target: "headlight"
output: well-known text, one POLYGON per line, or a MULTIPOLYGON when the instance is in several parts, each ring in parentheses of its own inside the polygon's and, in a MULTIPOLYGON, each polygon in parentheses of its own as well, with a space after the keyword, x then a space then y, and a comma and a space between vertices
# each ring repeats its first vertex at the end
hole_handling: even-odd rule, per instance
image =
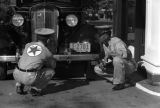
POLYGON ((68 26, 73 27, 77 25, 78 21, 78 20, 77 16, 76 16, 72 14, 73 15, 68 15, 66 18, 66 22, 68 26))
POLYGON ((12 20, 12 22, 14 26, 22 26, 24 22, 24 17, 23 19, 22 15, 18 14, 14 14, 16 15, 13 15, 12 20))

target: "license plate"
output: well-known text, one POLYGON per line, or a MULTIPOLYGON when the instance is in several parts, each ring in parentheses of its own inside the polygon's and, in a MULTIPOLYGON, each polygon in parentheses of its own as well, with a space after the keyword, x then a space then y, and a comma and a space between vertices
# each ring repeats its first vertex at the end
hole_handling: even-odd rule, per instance
POLYGON ((75 50, 77 52, 90 52, 91 48, 91 46, 89 42, 84 42, 82 43, 78 42, 76 43, 70 43, 70 49, 75 50))

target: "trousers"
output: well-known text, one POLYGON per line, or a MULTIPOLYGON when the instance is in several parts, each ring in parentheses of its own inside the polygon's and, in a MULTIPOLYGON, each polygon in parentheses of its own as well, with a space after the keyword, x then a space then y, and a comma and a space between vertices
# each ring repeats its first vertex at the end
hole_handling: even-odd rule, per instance
POLYGON ((134 62, 135 61, 131 61, 117 56, 115 57, 113 57, 113 65, 114 69, 113 76, 113 84, 120 84, 124 83, 126 78, 129 78, 132 73, 136 70, 136 66, 134 62))
POLYGON ((55 73, 54 69, 48 68, 44 68, 40 70, 37 72, 23 72, 19 70, 16 68, 13 73, 13 76, 16 81, 16 85, 24 84, 24 85, 33 87, 34 88, 41 90, 45 88, 50 80, 51 80, 55 73))

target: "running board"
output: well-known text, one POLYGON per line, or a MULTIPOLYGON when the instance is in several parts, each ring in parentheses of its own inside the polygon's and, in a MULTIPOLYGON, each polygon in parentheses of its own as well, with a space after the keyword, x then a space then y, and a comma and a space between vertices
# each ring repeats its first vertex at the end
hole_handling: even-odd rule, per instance
MULTIPOLYGON (((99 58, 99 54, 76 54, 74 55, 53 55, 53 58, 57 60, 58 61, 88 61, 97 60, 99 58)), ((19 58, 22 56, 18 57, 17 57, 13 55, 11 56, 0 56, 0 62, 16 62, 18 59, 19 58)))

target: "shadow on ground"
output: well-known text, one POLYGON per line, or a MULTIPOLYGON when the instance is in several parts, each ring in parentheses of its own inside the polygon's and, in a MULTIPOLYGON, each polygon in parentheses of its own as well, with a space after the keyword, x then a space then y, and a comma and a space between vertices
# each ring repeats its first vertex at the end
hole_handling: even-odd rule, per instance
POLYGON ((131 75, 134 82, 138 82, 143 80, 147 78, 147 74, 146 70, 144 66, 141 65, 143 64, 138 64, 137 71, 136 71, 132 74, 131 75))
POLYGON ((72 89, 83 86, 89 85, 90 82, 95 81, 102 80, 106 80, 106 79, 100 76, 96 75, 93 75, 95 76, 91 79, 88 79, 84 77, 80 78, 74 78, 64 79, 66 80, 62 79, 58 79, 58 82, 56 82, 56 80, 53 79, 53 82, 55 81, 55 83, 53 83, 48 84, 48 86, 43 90, 43 94, 46 95, 46 94, 50 94, 58 92, 72 89))
POLYGON ((73 89, 77 87, 84 86, 89 84, 89 81, 88 81, 84 79, 68 79, 66 80, 57 82, 49 84, 43 91, 43 93, 44 95, 49 94, 50 94, 62 91, 73 89))
MULTIPOLYGON (((77 78, 73 79, 75 78, 66 78, 66 77, 61 79, 60 77, 58 80, 60 82, 56 82, 55 78, 54 80, 53 78, 52 81, 53 82, 55 81, 55 83, 54 83, 50 83, 43 91, 43 95, 50 94, 62 91, 73 89, 77 87, 86 86, 84 85, 89 85, 89 82, 92 81, 102 80, 106 80, 106 82, 113 83, 111 82, 104 77, 107 77, 107 76, 103 77, 98 75, 93 72, 92 71, 89 75, 88 73, 88 78, 84 76, 83 77, 82 79, 77 78)), ((135 72, 131 74, 132 81, 135 83, 136 83, 143 80, 147 78, 147 74, 145 68, 140 65, 139 65, 137 69, 137 71, 135 71, 135 72)), ((13 74, 11 73, 9 73, 7 77, 7 80, 13 80, 14 78, 13 79, 13 74)), ((109 74, 113 74, 113 67, 108 67, 108 72, 109 74)), ((108 77, 112 77, 113 76, 109 76, 108 77)))

